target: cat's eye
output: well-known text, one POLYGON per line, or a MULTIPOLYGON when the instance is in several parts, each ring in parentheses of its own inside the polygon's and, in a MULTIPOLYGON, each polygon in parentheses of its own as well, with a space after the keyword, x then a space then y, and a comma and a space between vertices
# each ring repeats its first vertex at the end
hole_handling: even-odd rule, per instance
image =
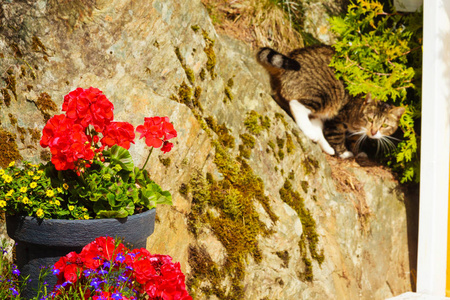
POLYGON ((385 123, 381 126, 384 128, 388 127, 388 124, 385 123))
POLYGON ((369 117, 366 119, 370 122, 373 122, 373 118, 369 117))

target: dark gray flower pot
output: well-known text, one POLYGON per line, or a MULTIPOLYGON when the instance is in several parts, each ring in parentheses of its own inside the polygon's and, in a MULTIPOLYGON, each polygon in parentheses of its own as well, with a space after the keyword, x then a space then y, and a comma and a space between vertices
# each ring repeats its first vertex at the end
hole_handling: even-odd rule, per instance
MULTIPOLYGON (((154 231, 155 216, 156 210, 152 209, 148 211, 121 219, 64 220, 50 219, 40 220, 31 217, 11 216, 6 216, 7 233, 16 243, 16 254, 17 264, 22 276, 29 275, 31 280, 23 294, 25 298, 30 299, 36 295, 35 291, 38 287, 40 268, 44 266, 51 266, 63 256, 73 251, 79 253, 84 246, 101 236, 108 236, 116 238, 121 238, 125 245, 132 249, 146 247, 146 240, 154 231)), ((56 276, 51 275, 46 278, 50 290, 56 283, 56 276)))

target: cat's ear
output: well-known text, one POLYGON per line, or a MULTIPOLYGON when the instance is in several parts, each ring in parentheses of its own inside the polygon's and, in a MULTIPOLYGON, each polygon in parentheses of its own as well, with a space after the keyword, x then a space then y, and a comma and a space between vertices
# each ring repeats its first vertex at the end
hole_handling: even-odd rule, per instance
POLYGON ((370 92, 366 94, 365 103, 368 104, 373 102, 374 100, 373 101, 372 96, 370 92))
POLYGON ((391 113, 397 117, 397 119, 400 119, 403 114, 405 111, 405 107, 395 107, 391 109, 391 113))

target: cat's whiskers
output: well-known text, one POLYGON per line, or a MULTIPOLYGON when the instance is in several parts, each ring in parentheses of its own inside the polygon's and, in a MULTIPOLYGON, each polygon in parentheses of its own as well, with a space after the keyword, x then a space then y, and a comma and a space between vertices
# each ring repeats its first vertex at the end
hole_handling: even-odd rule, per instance
POLYGON ((401 141, 401 139, 396 138, 392 136, 385 136, 386 138, 391 139, 397 141, 401 141))
POLYGON ((366 133, 365 129, 361 129, 360 131, 353 133, 349 136, 353 136, 359 134, 360 136, 356 142, 353 148, 353 152, 355 153, 359 153, 361 148, 362 148, 362 145, 367 138, 368 137, 366 133))
POLYGON ((383 152, 390 152, 394 150, 395 149, 395 145, 390 139, 389 140, 390 136, 383 136, 379 139, 377 139, 377 150, 376 155, 380 154, 379 153, 380 147, 383 152))

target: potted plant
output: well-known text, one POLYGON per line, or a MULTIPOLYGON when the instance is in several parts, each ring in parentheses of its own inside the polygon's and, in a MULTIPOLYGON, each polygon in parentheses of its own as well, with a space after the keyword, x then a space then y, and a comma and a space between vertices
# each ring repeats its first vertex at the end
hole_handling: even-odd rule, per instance
MULTIPOLYGON (((84 246, 80 253, 71 252, 60 258, 52 267, 40 269, 39 287, 33 300, 52 299, 58 300, 62 299, 125 300, 153 299, 192 300, 186 290, 185 277, 180 268, 180 264, 172 262, 172 258, 167 255, 152 254, 144 248, 131 250, 119 241, 112 238, 101 236, 84 246), (56 285, 51 287, 48 283, 48 278, 55 275, 57 279, 56 285)), ((7 251, 4 243, 0 250, 0 277, 4 280, 0 280, 0 299, 23 299, 21 292, 26 283, 17 278, 20 273, 16 266, 7 259, 7 251)))
POLYGON ((170 193, 161 189, 151 178, 145 167, 154 148, 159 148, 165 153, 170 151, 174 145, 167 140, 177 137, 177 133, 167 117, 144 118, 144 124, 137 126, 136 130, 150 148, 147 158, 142 168, 136 167, 128 150, 135 137, 135 129, 130 123, 114 121, 113 105, 100 90, 92 87, 87 89, 78 88, 65 96, 62 110, 66 113, 53 116, 44 127, 40 145, 51 150, 51 161, 44 165, 25 162, 20 166, 13 162, 5 169, 0 169, 0 210, 6 214, 7 231, 9 236, 16 241, 16 254, 19 269, 33 280, 38 278, 39 267, 53 264, 60 257, 71 251, 80 251, 82 247, 97 237, 106 235, 121 237, 135 247, 145 247, 147 237, 153 232, 156 204, 172 204, 170 193))

